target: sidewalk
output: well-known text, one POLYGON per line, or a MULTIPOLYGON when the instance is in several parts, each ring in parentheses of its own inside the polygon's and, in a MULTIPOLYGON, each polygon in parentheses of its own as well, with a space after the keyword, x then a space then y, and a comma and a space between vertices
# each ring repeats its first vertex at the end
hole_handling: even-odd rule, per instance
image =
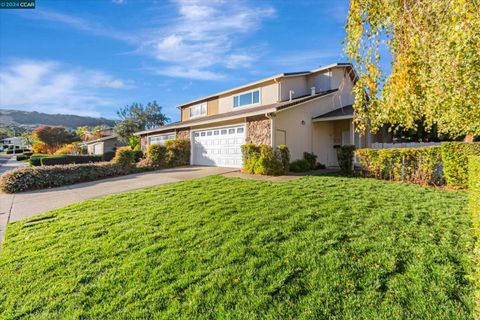
POLYGON ((12 194, 0 193, 0 243, 3 239, 5 230, 8 223, 17 221, 52 210, 61 208, 71 204, 81 202, 93 198, 159 185, 215 175, 223 174, 238 170, 238 169, 214 167, 202 167, 190 166, 129 175, 56 188, 12 194))

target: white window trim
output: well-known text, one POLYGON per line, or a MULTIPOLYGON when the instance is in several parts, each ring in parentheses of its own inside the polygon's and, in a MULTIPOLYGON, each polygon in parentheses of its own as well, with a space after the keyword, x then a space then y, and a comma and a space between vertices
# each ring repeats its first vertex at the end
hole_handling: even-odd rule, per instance
POLYGON ((262 101, 262 89, 260 88, 256 88, 251 90, 242 92, 238 94, 232 96, 232 103, 233 109, 243 108, 246 107, 250 107, 254 106, 261 105, 262 101), (252 93, 252 100, 253 98, 253 92, 254 92, 257 91, 259 92, 259 102, 235 107, 234 103, 235 97, 239 97, 238 98, 240 101, 240 96, 245 94, 252 93))
MULTIPOLYGON (((152 144, 150 143, 150 139, 154 137, 165 136, 173 135, 176 139, 176 133, 174 130, 173 132, 165 133, 160 134, 152 135, 147 136, 147 145, 148 145, 152 144)), ((167 141, 166 139, 165 141, 167 141)))
POLYGON ((208 114, 208 102, 204 102, 202 103, 201 103, 188 107, 189 113, 189 119, 197 118, 207 116, 208 114), (204 104, 206 106, 205 111, 206 111, 204 114, 194 115, 192 117, 191 113, 191 109, 194 107, 200 106, 204 104))

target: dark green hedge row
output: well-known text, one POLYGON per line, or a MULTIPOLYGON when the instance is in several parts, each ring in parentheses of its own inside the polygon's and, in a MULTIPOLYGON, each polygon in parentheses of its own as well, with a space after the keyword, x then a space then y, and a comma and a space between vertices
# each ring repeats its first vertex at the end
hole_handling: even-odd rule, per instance
MULTIPOLYGON (((474 230, 475 235, 477 240, 476 244, 474 260, 476 264, 475 267, 475 275, 476 287, 480 289, 480 156, 470 156, 469 159, 468 171, 469 175, 469 182, 468 186, 469 202, 468 208, 472 218, 474 230)), ((478 306, 480 295, 480 291, 479 293, 477 289, 477 308, 480 306, 478 306)))
POLYGON ((439 146, 416 148, 397 148, 374 150, 376 149, 361 149, 356 151, 357 160, 359 161, 365 176, 396 181, 404 181, 423 184, 441 185, 446 183, 451 186, 467 187, 468 183, 468 158, 471 156, 480 156, 480 143, 452 142, 446 142, 439 146))
POLYGON ((478 142, 471 143, 457 142, 449 142, 441 144, 442 153, 443 171, 448 185, 455 186, 467 187, 468 183, 468 158, 471 156, 480 156, 480 143, 478 142))
POLYGON ((53 166, 25 167, 14 169, 3 174, 0 178, 0 189, 5 192, 9 193, 13 193, 30 190, 49 188, 56 187, 78 183, 134 173, 140 170, 135 167, 124 167, 114 163, 107 162, 105 163, 99 163, 60 165, 53 166))
POLYGON ((362 149, 356 150, 356 157, 361 166, 363 175, 367 177, 396 181, 403 181, 421 184, 440 185, 445 183, 441 173, 441 150, 439 146, 432 147, 412 148, 370 149, 362 149))
POLYGON ((303 154, 303 159, 296 160, 290 163, 289 168, 290 172, 305 172, 318 169, 326 169, 325 165, 322 164, 317 162, 317 157, 318 156, 313 153, 305 152, 303 154))
POLYGON ((55 155, 53 156, 43 157, 39 157, 41 165, 44 166, 58 165, 77 164, 100 162, 102 161, 102 155, 55 155))
POLYGON ((287 145, 280 145, 274 149, 270 146, 263 144, 259 145, 249 144, 241 145, 243 164, 242 171, 253 174, 268 175, 273 175, 273 176, 286 174, 289 171, 290 155, 287 145))

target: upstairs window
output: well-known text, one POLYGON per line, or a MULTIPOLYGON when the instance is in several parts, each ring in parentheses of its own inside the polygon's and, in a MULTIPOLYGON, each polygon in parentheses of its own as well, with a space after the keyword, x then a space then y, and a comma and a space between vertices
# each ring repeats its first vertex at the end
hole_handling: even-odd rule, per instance
POLYGON ((192 106, 189 108, 190 112, 190 117, 195 117, 202 116, 207 114, 207 102, 192 106))
POLYGON ((260 90, 255 90, 253 91, 237 95, 233 97, 234 101, 233 106, 234 104, 234 108, 243 106, 250 105, 258 104, 260 101, 260 90))

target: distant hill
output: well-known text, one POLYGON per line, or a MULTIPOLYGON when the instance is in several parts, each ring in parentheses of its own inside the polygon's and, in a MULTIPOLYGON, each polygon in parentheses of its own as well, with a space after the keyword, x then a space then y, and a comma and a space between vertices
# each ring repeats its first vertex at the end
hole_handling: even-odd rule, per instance
POLYGON ((72 129, 82 126, 90 126, 105 125, 110 127, 114 127, 115 121, 110 119, 89 117, 75 115, 59 114, 49 114, 36 112, 13 110, 0 109, 0 126, 10 127, 11 126, 17 126, 27 128, 34 128, 40 125, 63 126, 72 129))

